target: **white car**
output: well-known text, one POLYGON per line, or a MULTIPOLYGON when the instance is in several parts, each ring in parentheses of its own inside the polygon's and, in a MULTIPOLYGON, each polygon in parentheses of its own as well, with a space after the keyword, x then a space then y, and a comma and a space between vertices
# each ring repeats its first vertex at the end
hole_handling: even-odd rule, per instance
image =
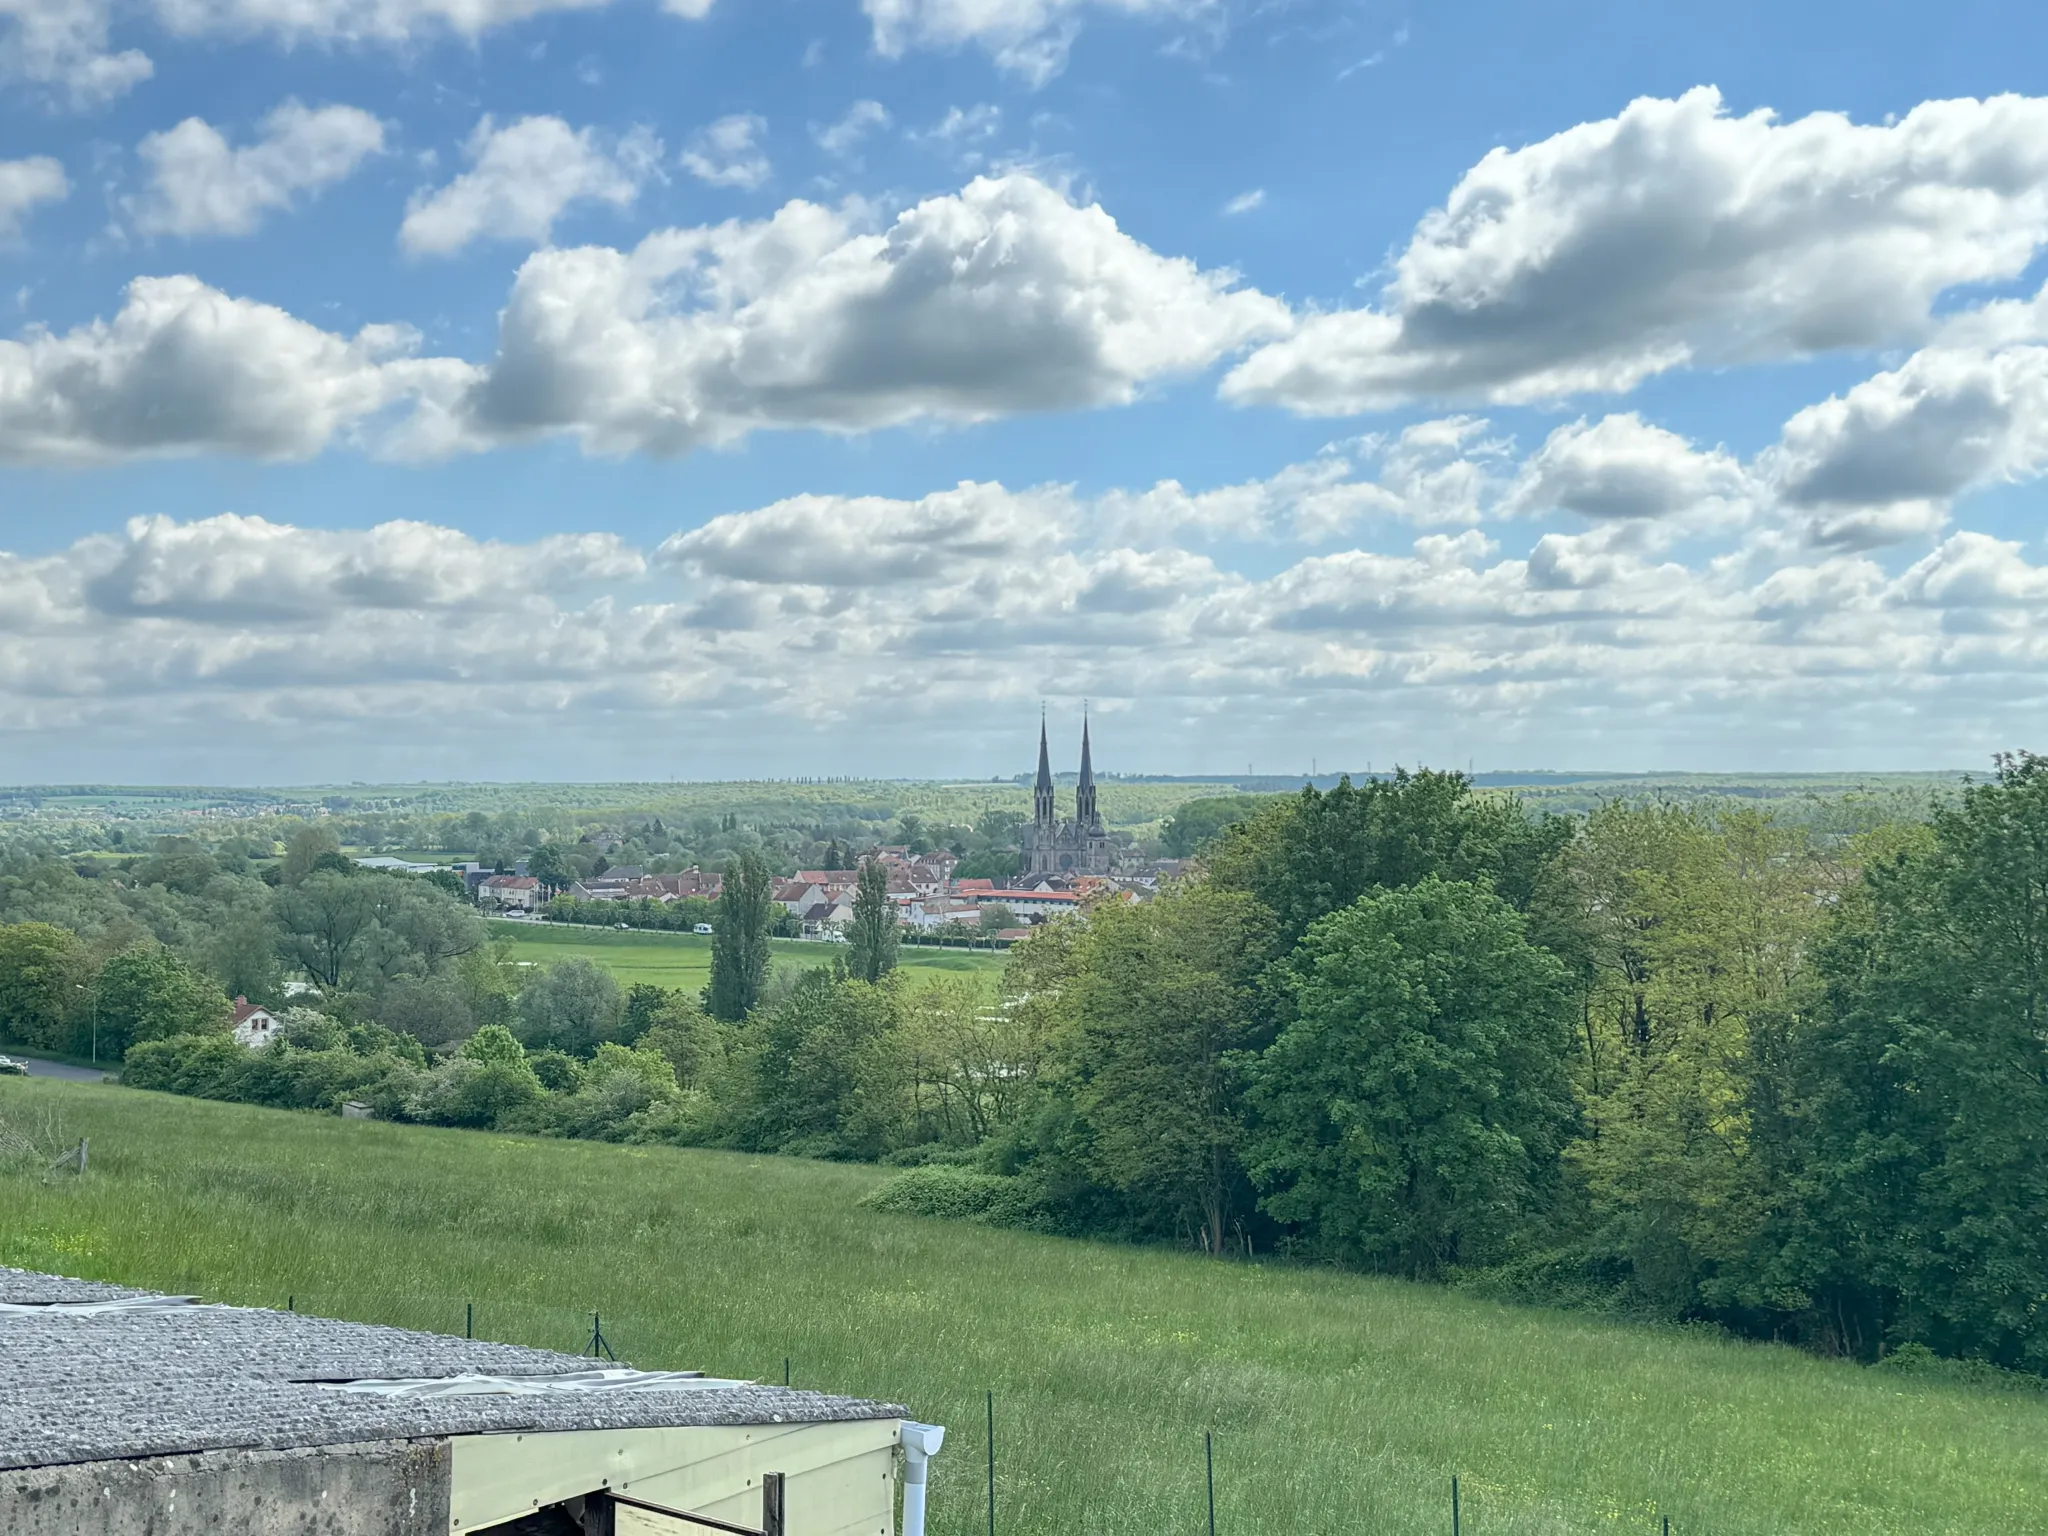
POLYGON ((28 1076, 28 1069, 23 1064, 5 1056, 0 1056, 0 1076, 17 1075, 28 1076))
POLYGON ((693 933, 700 935, 712 935, 714 930, 711 924, 705 923, 699 923, 693 926, 693 933))

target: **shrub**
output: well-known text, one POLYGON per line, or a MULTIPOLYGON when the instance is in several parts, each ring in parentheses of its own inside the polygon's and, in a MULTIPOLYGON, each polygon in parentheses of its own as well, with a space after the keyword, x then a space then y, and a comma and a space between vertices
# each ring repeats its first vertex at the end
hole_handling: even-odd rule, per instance
POLYGON ((1015 1177, 982 1173, 940 1164, 909 1169, 864 1197, 860 1203, 870 1209, 1030 1230, 1050 1230, 1053 1224, 1029 1181, 1015 1177))

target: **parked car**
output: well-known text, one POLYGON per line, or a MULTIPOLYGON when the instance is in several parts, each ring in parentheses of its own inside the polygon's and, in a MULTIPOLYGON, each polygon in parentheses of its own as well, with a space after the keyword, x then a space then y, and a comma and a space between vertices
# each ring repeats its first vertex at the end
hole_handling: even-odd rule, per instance
POLYGON ((28 1075, 27 1068, 21 1063, 5 1056, 0 1056, 0 1076, 17 1075, 24 1076, 28 1075))
POLYGON ((714 930, 711 924, 705 923, 699 923, 694 925, 692 932, 699 935, 712 935, 714 930))

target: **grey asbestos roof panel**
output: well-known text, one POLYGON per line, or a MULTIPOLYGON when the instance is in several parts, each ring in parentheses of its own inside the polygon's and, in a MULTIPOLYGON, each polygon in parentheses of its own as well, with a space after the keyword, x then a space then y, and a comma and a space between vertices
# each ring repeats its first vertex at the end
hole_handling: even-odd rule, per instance
POLYGON ((753 1384, 531 1396, 396 1397, 335 1391, 317 1383, 364 1379, 549 1376, 588 1371, 592 1361, 555 1352, 256 1309, 200 1305, 92 1314, 63 1311, 60 1305, 150 1294, 0 1269, 0 1302, 58 1304, 47 1311, 0 1311, 0 1469, 238 1448, 274 1449, 494 1432, 837 1421, 906 1416, 898 1406, 753 1384))

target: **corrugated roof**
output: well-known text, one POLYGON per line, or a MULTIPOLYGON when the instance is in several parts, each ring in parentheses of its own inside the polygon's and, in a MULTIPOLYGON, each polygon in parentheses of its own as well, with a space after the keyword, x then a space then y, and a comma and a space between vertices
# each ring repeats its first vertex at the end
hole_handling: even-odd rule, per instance
POLYGON ((495 1432, 842 1421, 906 1416, 898 1406, 746 1382, 721 1386, 670 1378, 631 1390, 437 1396, 335 1391, 333 1382, 447 1379, 482 1376, 535 1379, 589 1373, 591 1360, 546 1350, 256 1309, 198 1304, 135 1309, 89 1305, 155 1293, 0 1268, 0 1344, 0 1469, 241 1448, 287 1449, 356 1442, 495 1432))

